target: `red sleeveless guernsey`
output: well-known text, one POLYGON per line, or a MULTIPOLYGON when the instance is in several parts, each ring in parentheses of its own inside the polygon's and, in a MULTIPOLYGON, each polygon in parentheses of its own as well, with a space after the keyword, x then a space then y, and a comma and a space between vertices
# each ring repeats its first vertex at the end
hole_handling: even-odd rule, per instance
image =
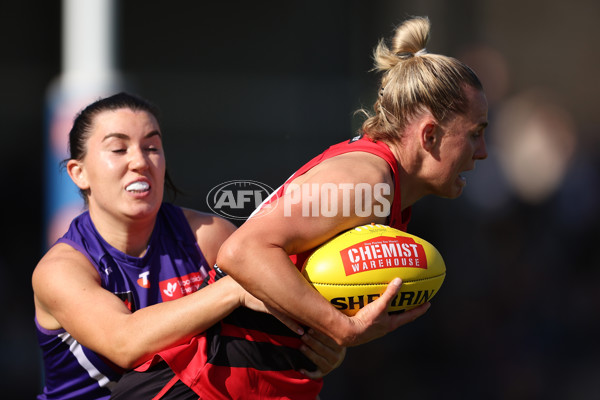
MULTIPOLYGON (((279 400, 283 399, 314 400, 322 389, 322 379, 312 380, 300 373, 299 369, 315 370, 315 366, 298 350, 302 342, 298 336, 270 315, 240 308, 204 333, 196 336, 188 343, 161 352, 136 370, 143 371, 162 359, 170 366, 180 380, 188 386, 203 399, 279 400)), ((349 152, 360 151, 374 154, 384 159, 389 165, 395 181, 395 190, 388 225, 405 231, 410 220, 411 208, 401 212, 399 174, 396 160, 386 143, 359 136, 348 141, 334 145, 302 167, 259 206, 258 210, 282 196, 289 183, 326 159, 349 152)), ((209 284, 225 275, 215 265, 205 283, 209 284)), ((289 256, 298 268, 302 267, 306 254, 289 256)))

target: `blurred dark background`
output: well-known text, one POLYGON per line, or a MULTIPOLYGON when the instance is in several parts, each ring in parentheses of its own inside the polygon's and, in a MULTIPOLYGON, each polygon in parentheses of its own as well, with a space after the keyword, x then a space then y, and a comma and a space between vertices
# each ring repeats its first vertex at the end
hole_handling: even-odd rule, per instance
MULTIPOLYGON (((370 108, 375 98, 377 77, 372 71, 371 51, 381 37, 389 37, 395 26, 410 15, 428 15, 433 25, 428 51, 459 57, 473 67, 482 79, 490 102, 489 157, 469 177, 469 184, 460 200, 427 198, 417 204, 409 230, 435 244, 444 256, 448 271, 447 279, 426 316, 378 341, 349 350, 345 364, 326 378, 322 399, 592 399, 600 394, 600 320, 600 263, 595 252, 600 232, 599 94, 600 46, 600 3, 589 0, 550 2, 538 0, 321 1, 203 2, 129 0, 117 2, 116 35, 116 67, 132 90, 160 105, 170 174, 185 194, 175 200, 180 205, 208 211, 205 195, 217 184, 231 180, 254 180, 276 187, 300 165, 331 144, 352 136, 362 122, 352 112, 361 107, 370 108)), ((30 274, 46 248, 44 228, 44 140, 49 86, 61 73, 61 1, 3 1, 1 8, 0 108, 3 182, 1 215, 0 298, 6 312, 0 333, 0 392, 5 399, 32 399, 40 389, 41 373, 34 321, 30 274)))

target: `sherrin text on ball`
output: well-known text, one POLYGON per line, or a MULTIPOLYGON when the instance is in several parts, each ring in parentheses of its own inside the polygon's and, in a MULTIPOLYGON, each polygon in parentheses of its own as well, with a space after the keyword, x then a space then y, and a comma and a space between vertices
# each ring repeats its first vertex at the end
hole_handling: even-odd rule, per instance
POLYGON ((436 295, 444 280, 446 273, 445 263, 439 251, 430 243, 416 236, 385 225, 372 224, 357 227, 344 232, 333 238, 316 249, 305 262, 302 272, 311 285, 338 309, 348 315, 354 315, 360 309, 380 296, 385 290, 389 282, 398 277, 402 279, 401 289, 388 308, 388 312, 400 312, 413 308, 430 300, 436 295))

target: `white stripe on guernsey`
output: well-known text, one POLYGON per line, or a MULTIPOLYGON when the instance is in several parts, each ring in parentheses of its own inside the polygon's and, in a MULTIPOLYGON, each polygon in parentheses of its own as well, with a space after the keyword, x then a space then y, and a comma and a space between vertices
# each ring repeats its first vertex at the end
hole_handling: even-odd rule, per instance
POLYGON ((85 355, 82 346, 67 332, 58 335, 64 343, 68 345, 71 352, 76 358, 80 365, 85 369, 92 379, 96 379, 101 387, 106 387, 112 391, 117 382, 113 382, 98 370, 96 368, 85 355))
MULTIPOLYGON (((271 201, 271 200, 277 193, 283 185, 281 185, 276 189, 257 207, 256 208, 251 214, 248 218, 249 219, 262 210, 263 206, 264 206, 271 201)), ((292 175, 287 179, 289 180, 293 175, 292 175)))
MULTIPOLYGON (((264 206, 271 201, 271 200, 277 193, 281 188, 283 186, 293 177, 295 173, 293 173, 285 182, 276 189, 257 207, 256 208, 251 214, 248 218, 249 219, 251 218, 260 211, 263 207, 264 206)), ((284 192, 282 196, 286 194, 284 192)))

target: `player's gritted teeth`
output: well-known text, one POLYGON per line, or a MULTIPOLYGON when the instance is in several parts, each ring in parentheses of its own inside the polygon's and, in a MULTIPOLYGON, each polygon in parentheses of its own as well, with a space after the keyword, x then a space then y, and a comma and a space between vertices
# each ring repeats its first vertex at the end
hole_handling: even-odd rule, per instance
POLYGON ((137 181, 130 184, 125 189, 129 192, 142 193, 147 191, 151 188, 150 187, 149 183, 142 181, 137 181))

